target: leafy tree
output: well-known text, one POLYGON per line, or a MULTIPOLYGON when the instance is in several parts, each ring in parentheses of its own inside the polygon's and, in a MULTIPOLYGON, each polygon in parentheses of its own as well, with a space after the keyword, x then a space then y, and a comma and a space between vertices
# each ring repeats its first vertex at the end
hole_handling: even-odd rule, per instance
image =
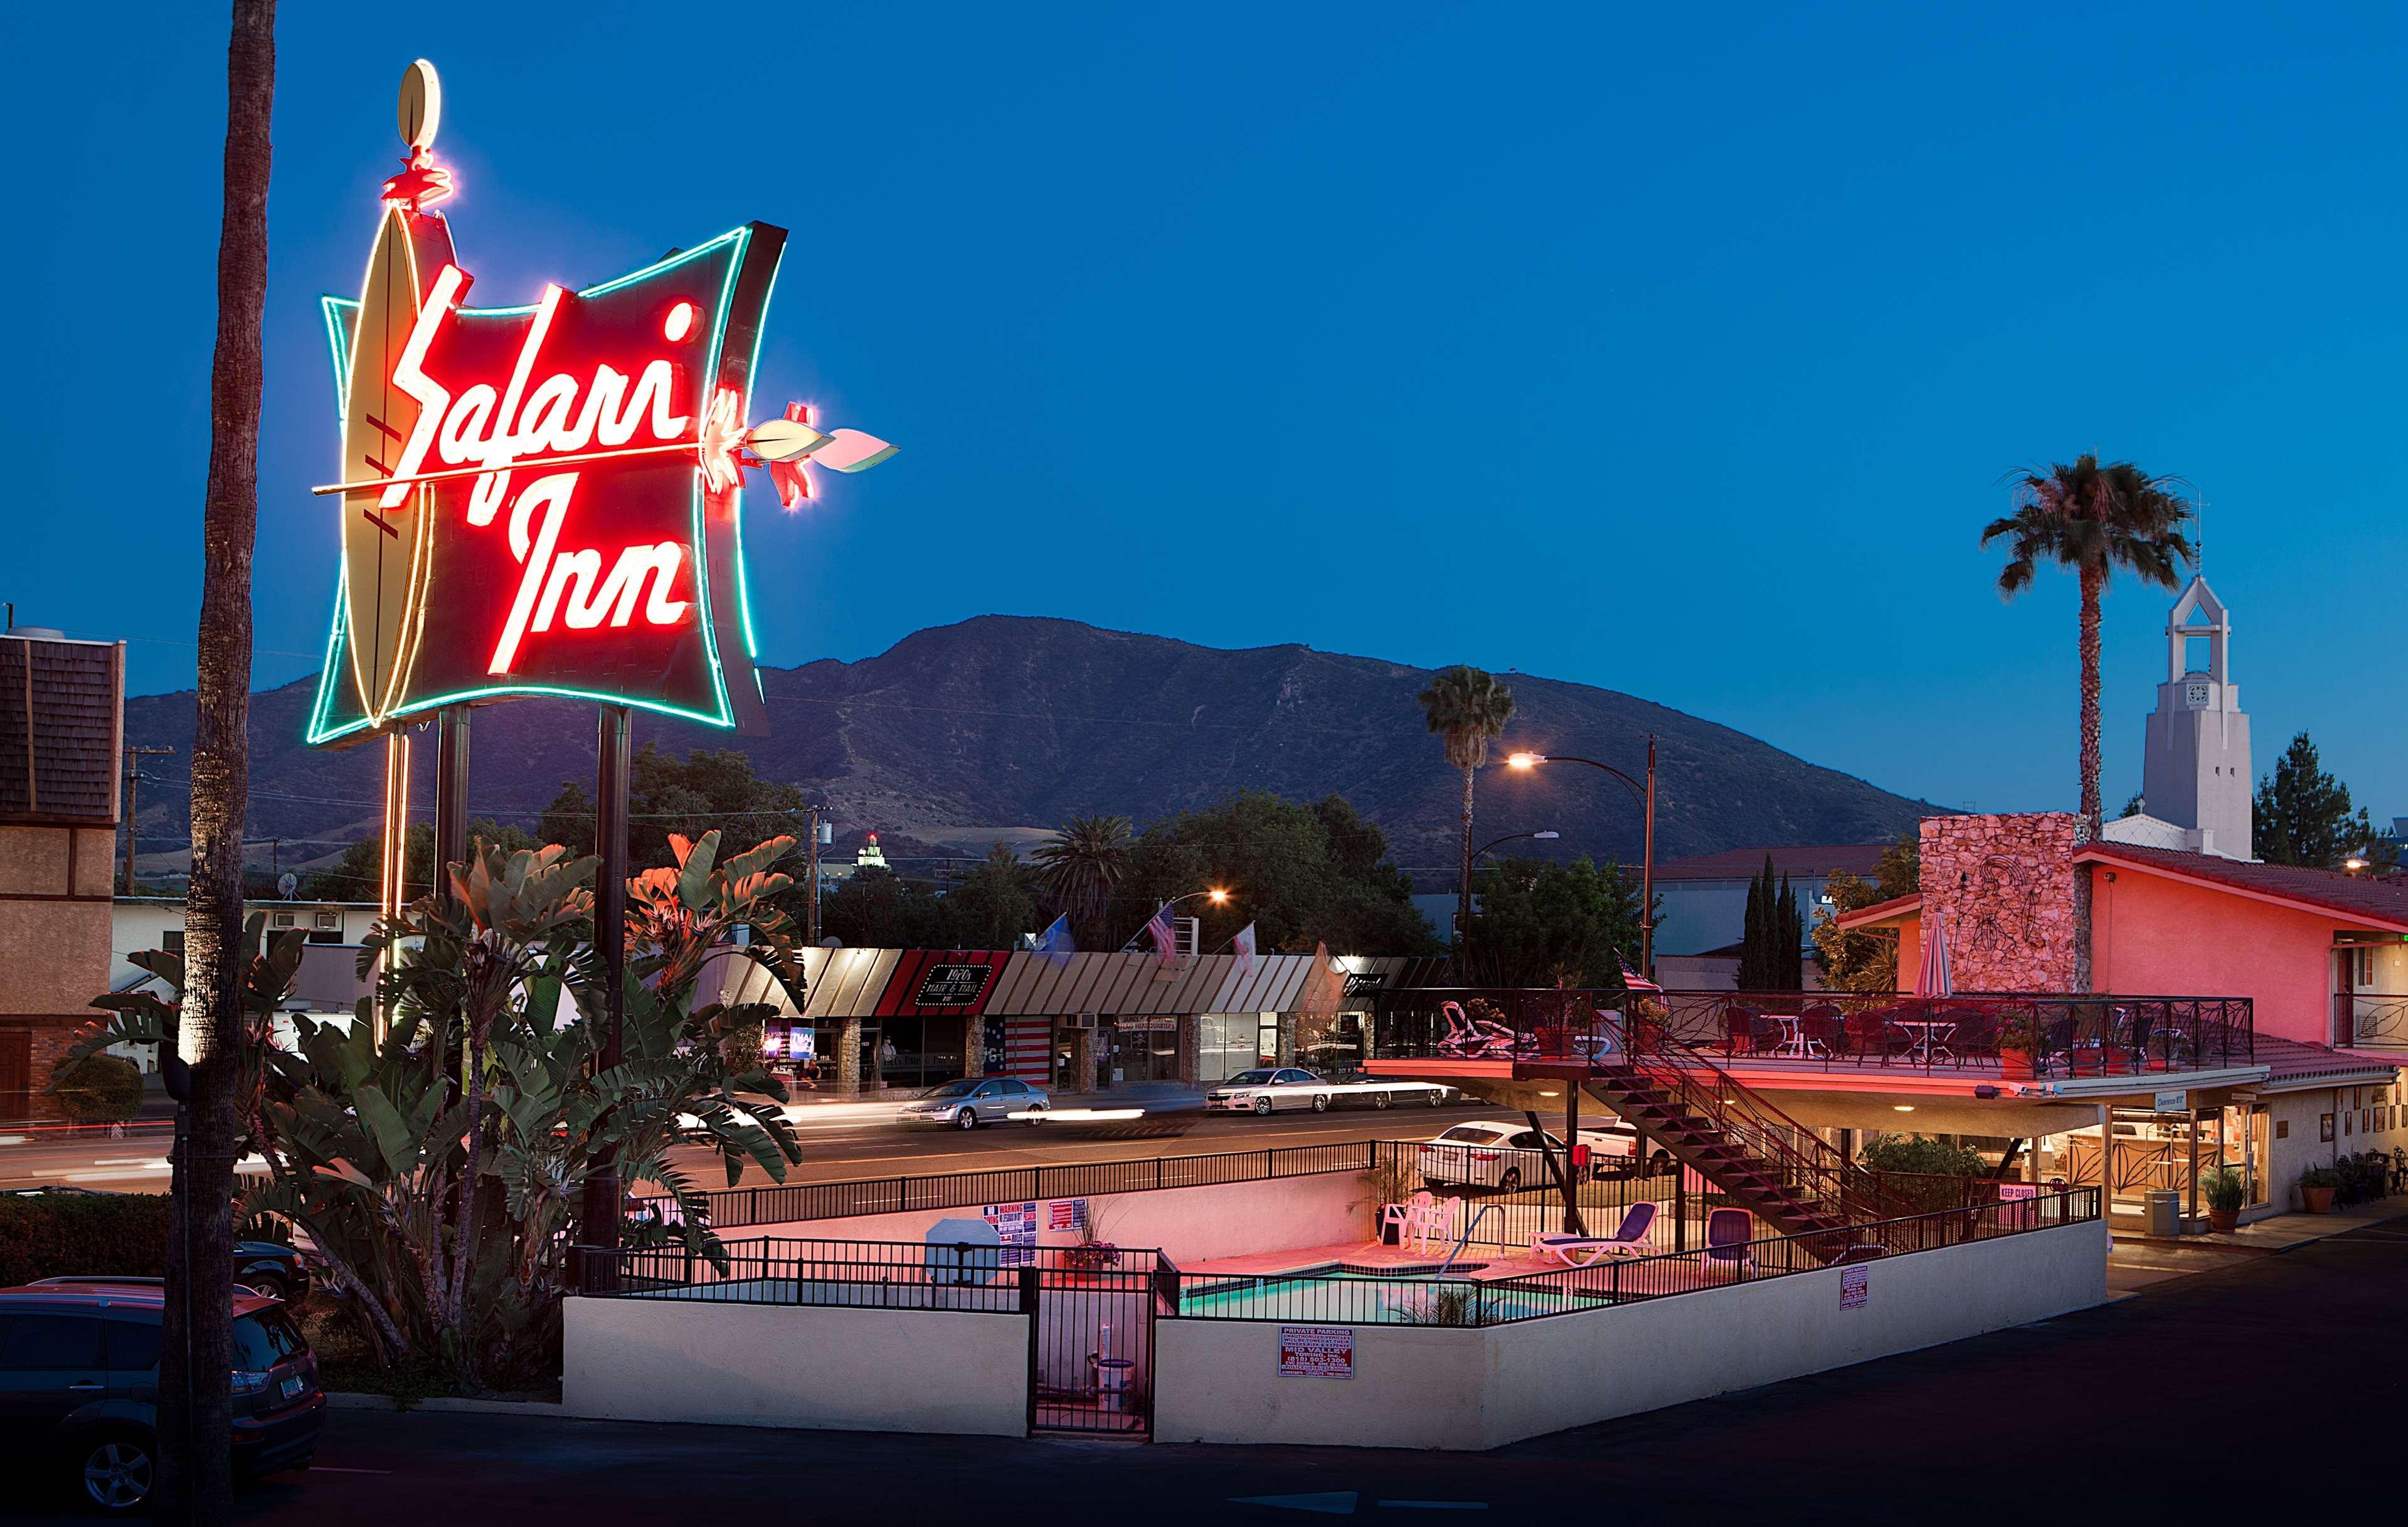
POLYGON ((1032 854, 1038 881, 1053 912, 1069 916, 1074 939, 1082 948, 1102 947, 1107 938, 1107 915, 1128 869, 1132 844, 1131 824, 1128 817, 1106 814, 1073 816, 1054 839, 1039 845, 1032 854))
MULTIPOLYGON (((2012 474, 2013 515, 1994 520, 1982 532, 1981 545, 2006 539, 2010 555, 1997 581, 2001 596, 2010 599, 2033 583, 2039 563, 2047 562, 2074 571, 2079 582, 2080 728, 2079 732, 2080 816, 2093 841, 2101 828, 2100 680, 2100 601, 2114 569, 2127 569, 2145 584, 2175 589, 2181 567, 2196 562, 2196 549, 2183 532, 2195 516, 2174 492, 2179 480, 2148 474, 2129 462, 2102 464, 2089 453, 2072 462, 2012 474)), ((2075 988, 2089 989, 2091 964, 2090 889, 2088 876, 2075 881, 2075 988)))
POLYGON ((1039 931, 1039 921, 1032 872, 1022 866, 1010 846, 998 842, 972 873, 951 888, 940 900, 942 921, 952 947, 997 949, 1013 947, 1024 934, 1039 931))
MULTIPOLYGON (((381 837, 372 837, 352 843, 332 867, 309 873, 298 887, 301 900, 374 902, 378 898, 381 871, 381 837)), ((406 841, 404 866, 405 902, 427 894, 433 884, 435 828, 431 822, 412 824, 406 841)), ((535 838, 521 828, 504 826, 480 817, 470 824, 471 841, 481 841, 509 852, 538 846, 535 838)))
MULTIPOLYGON (((372 936, 366 960, 393 952, 378 995, 392 1016, 391 1035, 377 1044, 366 1001, 348 1025, 300 1018, 292 1049, 265 1044, 265 1030, 297 970, 304 936, 293 931, 264 942, 258 915, 246 928, 244 1012, 257 1041, 245 1049, 239 1148, 263 1157, 268 1177, 245 1190, 245 1212, 308 1232, 362 1333, 388 1367, 434 1372, 459 1390, 521 1387, 556 1370, 569 1222, 598 1155, 614 1150, 628 1182, 654 1181, 681 1201, 681 1222, 659 1231, 724 1267, 698 1190, 668 1160, 681 1128, 699 1128, 719 1149, 731 1186, 753 1164, 779 1181, 801 1154, 780 1085, 727 1040, 769 1015, 768 1004, 695 1003, 702 954, 752 929, 742 951, 792 987, 798 979, 789 924, 773 907, 785 877, 769 868, 794 845, 780 838, 722 863, 714 835, 670 843, 677 863, 631 880, 622 1061, 603 1070, 600 972, 591 945, 595 860, 554 847, 506 854, 483 843, 453 876, 452 899, 423 898, 372 936), (555 1021, 564 992, 578 1019, 555 1021)), ((97 998, 115 1016, 79 1031, 72 1054, 93 1054, 113 1043, 156 1043, 172 1030, 181 960, 156 951, 136 958, 172 989, 97 998)))
POLYGON ((1486 761, 1489 742, 1500 734, 1515 707, 1511 690, 1487 672, 1466 665, 1459 665, 1440 671, 1419 696, 1428 731, 1443 736, 1446 761, 1462 771, 1460 823, 1460 867, 1457 916, 1459 926, 1469 925, 1472 906, 1474 781, 1477 770, 1486 761))
POLYGON ((1919 891, 1919 833, 1911 828, 1885 850, 1870 881, 1844 872, 1831 872, 1824 882, 1831 905, 1818 909, 1812 933, 1824 985, 1834 989, 1871 993, 1899 991, 1898 940, 1894 932, 1842 929, 1837 920, 1842 915, 1919 891))
MULTIPOLYGON (((807 798, 800 786, 766 780, 754 774, 749 756, 738 750, 691 750, 682 760, 661 752, 656 743, 646 742, 630 760, 628 842, 631 867, 662 866, 674 862, 669 838, 680 835, 692 841, 711 830, 728 830, 746 838, 790 837, 799 843, 808 830, 807 798)), ((595 800, 583 782, 568 779, 540 818, 536 836, 540 842, 563 844, 580 854, 594 853, 595 800)))
POLYGON ((1784 873, 1776 880, 1772 858, 1768 854, 1762 873, 1751 881, 1747 894, 1737 984, 1742 991, 1797 991, 1802 987, 1803 923, 1789 879, 1784 873))
POLYGON ((2253 802, 2253 845, 2259 857, 2271 863, 2338 870, 2355 855, 2380 871, 2397 863, 2398 846, 2377 834, 2365 809, 2354 809, 2349 790, 2331 774, 2322 770, 2318 751, 2304 729, 2292 739, 2271 776, 2261 776, 2253 802))
POLYGON ((823 898, 821 922, 823 932, 845 944, 863 947, 903 948, 949 947, 952 941, 945 936, 943 902, 925 883, 906 880, 886 869, 871 868, 859 871, 823 898))
POLYGON ((1641 887, 1637 877, 1611 861, 1600 868, 1585 856, 1569 864, 1520 857, 1498 858, 1475 874, 1476 912, 1469 923, 1462 962, 1468 981, 1484 986, 1621 987, 1621 957, 1637 949, 1641 932, 1641 887))
POLYGON ((132 1061, 118 1056, 95 1053, 61 1064, 49 1089, 70 1118, 79 1123, 122 1123, 133 1119, 139 1112, 145 1090, 141 1070, 132 1061))
POLYGON ((1240 791, 1210 807, 1182 814, 1151 827, 1131 851, 1129 872, 1107 932, 1124 941, 1162 903, 1208 888, 1226 888, 1228 900, 1217 905, 1202 899, 1182 904, 1179 914, 1198 915, 1201 948, 1217 950, 1251 921, 1262 949, 1309 954, 1319 942, 1334 949, 1411 955, 1436 948, 1427 923, 1412 905, 1410 879, 1387 861, 1384 835, 1340 798, 1331 797, 1310 808, 1265 791, 1240 791))

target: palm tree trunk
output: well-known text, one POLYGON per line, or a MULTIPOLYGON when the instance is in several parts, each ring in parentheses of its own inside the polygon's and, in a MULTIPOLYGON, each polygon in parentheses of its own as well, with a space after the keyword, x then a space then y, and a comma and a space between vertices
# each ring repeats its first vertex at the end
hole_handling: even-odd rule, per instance
MULTIPOLYGON (((2097 841, 2102 826, 2100 726, 2100 598, 2105 579, 2104 568, 2085 565, 2081 573, 2079 643, 2080 677, 2080 803, 2075 837, 2077 845, 2097 841)), ((2074 939, 2072 987, 2077 992, 2090 992, 2093 983, 2093 889, 2088 867, 2076 867, 2073 885, 2074 939)))
POLYGON ((188 1133, 173 1178, 171 1246, 164 1294, 157 1515, 159 1520, 217 1525, 230 1518, 231 1366, 232 1203, 245 1031, 238 960, 244 915, 241 852, 248 785, 247 723, 251 664, 251 583, 257 510, 256 461, 263 382, 263 315, 267 269, 266 203, 275 67, 273 0, 234 0, 228 63, 228 104, 216 336, 210 395, 212 439, 205 501, 203 592, 197 639, 198 714, 192 760, 192 868, 185 928, 185 977, 177 1044, 191 1071, 188 1133))
POLYGON ((1468 941, 1469 919, 1471 914, 1471 882, 1473 849, 1473 806, 1475 770, 1468 765, 1463 771, 1460 843, 1461 859, 1456 929, 1452 942, 1459 958, 1468 941))

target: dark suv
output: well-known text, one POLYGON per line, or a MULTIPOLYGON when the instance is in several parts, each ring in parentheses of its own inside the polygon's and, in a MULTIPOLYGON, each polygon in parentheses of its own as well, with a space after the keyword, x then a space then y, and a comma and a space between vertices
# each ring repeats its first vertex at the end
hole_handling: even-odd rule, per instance
MULTIPOLYGON (((0 1290, 0 1448, 70 1483, 81 1504, 103 1512, 130 1512, 144 1506, 153 1485, 156 1462, 156 1401, 163 1290, 155 1284, 60 1279, 0 1290)), ((256 1476, 306 1466, 314 1451, 326 1404, 308 1344, 275 1301, 238 1288, 233 1293, 233 1462, 236 1476, 256 1476)))

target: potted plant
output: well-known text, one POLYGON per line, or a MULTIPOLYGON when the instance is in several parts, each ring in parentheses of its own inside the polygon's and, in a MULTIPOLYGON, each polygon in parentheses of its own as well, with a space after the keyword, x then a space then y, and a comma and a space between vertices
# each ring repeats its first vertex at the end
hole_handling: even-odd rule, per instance
POLYGON ((2036 1076, 2036 1062, 2042 1041, 2042 1026, 2038 1013, 2023 1013, 2003 1020, 1999 1032, 1998 1050, 2002 1080, 2030 1080, 2036 1076))
POLYGON ((2202 1189, 2208 1204, 2210 1228, 2213 1233, 2232 1233, 2237 1228, 2237 1217, 2244 1203, 2245 1186, 2240 1173, 2230 1166, 2218 1168, 2202 1178, 2202 1189))
POLYGON ((2301 1172, 2298 1183, 2303 1210, 2308 1213, 2320 1214, 2332 1212, 2336 1194, 2342 1184, 2341 1174, 2333 1167, 2318 1166, 2301 1172))

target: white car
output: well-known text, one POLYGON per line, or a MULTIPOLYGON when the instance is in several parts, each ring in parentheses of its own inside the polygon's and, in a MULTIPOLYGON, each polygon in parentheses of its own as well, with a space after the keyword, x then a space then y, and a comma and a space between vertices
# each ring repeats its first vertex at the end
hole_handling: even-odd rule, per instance
MULTIPOLYGON (((1506 1192, 1550 1184, 1552 1177, 1540 1146, 1541 1135, 1524 1124, 1483 1119, 1455 1126, 1419 1145, 1419 1170, 1425 1184, 1435 1187, 1491 1187, 1506 1192)), ((1586 1175, 1596 1180, 1664 1170, 1670 1159, 1660 1147, 1650 1147, 1629 1126, 1615 1121, 1578 1130, 1576 1139, 1587 1151, 1586 1175)), ((1544 1135, 1548 1149, 1561 1154, 1565 1143, 1550 1131, 1544 1135)))
POLYGON ((1440 1106, 1452 1092, 1440 1084, 1369 1079, 1341 1081, 1321 1077, 1303 1068, 1259 1068, 1240 1073, 1207 1093, 1206 1109, 1267 1115, 1273 1112, 1304 1109, 1325 1112, 1335 1106, 1364 1105, 1383 1109, 1401 1102, 1440 1106))
POLYGON ((1011 1115, 1050 1110, 1050 1096, 1042 1089, 1009 1077, 964 1078, 939 1087, 898 1110, 899 1121, 909 1124, 933 1124, 968 1131, 987 1122, 1002 1122, 1011 1115))

